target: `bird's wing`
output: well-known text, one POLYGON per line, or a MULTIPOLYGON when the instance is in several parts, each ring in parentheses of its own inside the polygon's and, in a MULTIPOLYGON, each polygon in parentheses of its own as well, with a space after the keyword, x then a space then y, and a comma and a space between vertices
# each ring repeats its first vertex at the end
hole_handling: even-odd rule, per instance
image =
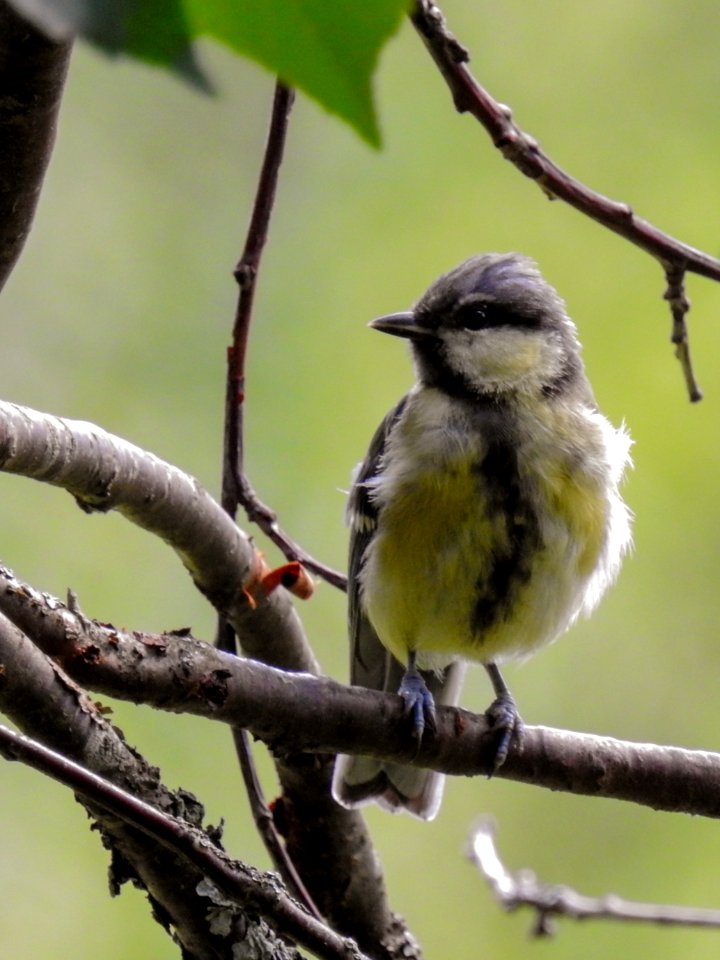
MULTIPOLYGON (((351 684, 397 693, 406 669, 382 645, 372 625, 362 610, 360 578, 367 548, 378 523, 378 507, 371 495, 368 482, 382 472, 384 455, 389 437, 402 415, 408 399, 407 395, 383 420, 372 439, 367 455, 357 470, 348 504, 348 516, 351 529, 348 577, 349 631, 351 651, 351 684)), ((439 773, 398 764, 386 764, 363 756, 338 756, 333 782, 333 794, 340 803, 348 807, 360 806, 373 800, 393 812, 403 808, 424 820, 434 817, 440 805, 445 777, 439 773)), ((441 672, 421 672, 437 704, 457 705, 466 665, 458 661, 441 672)))
POLYGON ((385 417, 374 434, 365 458, 358 467, 349 498, 347 512, 351 530, 349 549, 348 584, 348 614, 351 657, 351 683, 379 690, 390 689, 396 692, 398 686, 388 687, 386 682, 399 683, 396 676, 388 677, 392 659, 380 642, 374 630, 362 612, 360 601, 360 575, 364 562, 366 551, 377 524, 378 508, 371 496, 366 482, 376 477, 382 469, 382 461, 388 438, 404 411, 407 401, 406 395, 385 417))

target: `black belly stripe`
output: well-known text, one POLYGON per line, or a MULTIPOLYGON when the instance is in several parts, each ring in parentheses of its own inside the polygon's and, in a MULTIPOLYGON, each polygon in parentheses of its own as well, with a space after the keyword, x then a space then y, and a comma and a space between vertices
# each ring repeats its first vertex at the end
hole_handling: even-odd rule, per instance
POLYGON ((476 582, 476 598, 471 615, 471 629, 476 642, 482 645, 483 633, 507 619, 522 587, 526 584, 531 574, 533 561, 542 546, 538 519, 531 499, 527 493, 528 478, 523 482, 520 474, 516 447, 506 432, 491 429, 484 458, 474 466, 481 495, 486 503, 487 516, 491 526, 502 532, 490 559, 490 571, 486 569, 476 582))

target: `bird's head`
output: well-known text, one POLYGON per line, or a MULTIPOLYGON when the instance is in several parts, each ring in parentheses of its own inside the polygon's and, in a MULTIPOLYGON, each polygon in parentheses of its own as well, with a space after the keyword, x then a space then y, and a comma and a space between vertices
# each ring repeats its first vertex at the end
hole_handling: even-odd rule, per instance
POLYGON ((469 259, 434 282, 411 311, 380 317, 369 324, 374 329, 411 340, 420 383, 460 396, 551 393, 562 392, 584 376, 576 330, 566 311, 565 304, 554 289, 541 275, 534 261, 520 253, 479 255, 469 259))

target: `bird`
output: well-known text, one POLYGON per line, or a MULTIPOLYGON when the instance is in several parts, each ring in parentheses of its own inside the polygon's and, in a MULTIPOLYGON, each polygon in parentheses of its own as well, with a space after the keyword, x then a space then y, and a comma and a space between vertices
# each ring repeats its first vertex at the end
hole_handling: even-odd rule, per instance
MULTIPOLYGON (((412 309, 371 320, 370 328, 409 341, 417 382, 381 422, 354 477, 346 509, 349 525, 348 610, 352 685, 400 694, 414 740, 433 732, 437 705, 457 705, 467 664, 482 663, 496 695, 486 714, 497 740, 493 772, 504 763, 514 738, 522 735, 522 719, 499 669, 506 661, 523 660, 564 633, 580 615, 590 615, 614 579, 631 544, 631 513, 619 489, 630 460, 631 439, 624 425, 615 427, 598 409, 584 367, 577 331, 562 299, 531 258, 518 253, 487 253, 471 257, 433 282, 412 309)), ((371 803, 430 821, 439 811, 446 777, 436 771, 359 756, 337 756, 332 787, 334 798, 346 808, 371 803)))

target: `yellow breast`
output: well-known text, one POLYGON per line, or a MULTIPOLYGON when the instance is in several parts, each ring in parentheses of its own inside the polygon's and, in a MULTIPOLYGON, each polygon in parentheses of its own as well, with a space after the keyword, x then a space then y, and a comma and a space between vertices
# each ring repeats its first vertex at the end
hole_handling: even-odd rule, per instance
POLYGON ((362 604, 382 643, 403 663, 410 649, 417 651, 420 667, 441 666, 458 657, 487 662, 525 656, 562 633, 584 608, 593 606, 613 576, 628 539, 627 514, 615 491, 613 499, 608 465, 603 461, 603 436, 588 434, 596 445, 586 452, 570 439, 567 425, 533 419, 533 428, 482 438, 448 429, 449 419, 435 406, 432 413, 445 430, 434 430, 427 409, 416 408, 398 433, 388 457, 388 467, 374 494, 380 510, 377 530, 367 553, 362 579, 362 604), (620 536, 611 536, 614 524, 620 536))
POLYGON ((475 581, 485 573, 493 552, 493 546, 504 534, 502 527, 487 516, 477 495, 477 482, 467 465, 427 472, 415 482, 398 489, 385 510, 367 563, 365 599, 368 614, 382 641, 402 663, 409 649, 444 655, 444 659, 463 653, 471 657, 473 642, 470 627, 475 581))

